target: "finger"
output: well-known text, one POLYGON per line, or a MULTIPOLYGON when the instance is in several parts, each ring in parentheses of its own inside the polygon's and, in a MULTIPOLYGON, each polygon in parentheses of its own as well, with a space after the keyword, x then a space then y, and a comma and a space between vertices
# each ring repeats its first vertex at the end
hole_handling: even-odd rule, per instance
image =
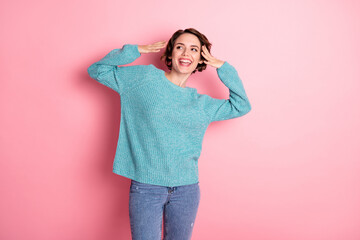
POLYGON ((157 46, 156 49, 161 49, 165 47, 164 45, 159 45, 161 46, 157 46))
POLYGON ((206 57, 207 60, 211 57, 209 56, 204 52, 201 52, 205 59, 206 57))
POLYGON ((151 44, 150 43, 149 48, 155 48, 161 46, 165 45, 164 44, 163 42, 157 42, 153 44, 151 44))
POLYGON ((208 50, 204 44, 202 47, 202 48, 204 52, 209 53, 208 50))
POLYGON ((156 49, 160 49, 164 47, 165 46, 159 45, 155 45, 157 46, 151 46, 148 48, 155 50, 156 49))
POLYGON ((154 44, 158 45, 163 45, 167 42, 165 41, 161 41, 154 44))
POLYGON ((153 45, 152 48, 163 48, 167 45, 163 43, 162 43, 161 44, 153 45))
POLYGON ((203 52, 207 57, 211 57, 211 55, 207 50, 205 47, 203 50, 203 52))
POLYGON ((212 55, 208 52, 207 48, 204 52, 208 57, 212 57, 212 55))
POLYGON ((209 51, 204 44, 203 46, 205 50, 204 50, 207 54, 211 56, 211 55, 209 51))
POLYGON ((207 55, 204 55, 207 61, 208 60, 209 62, 213 62, 217 59, 210 54, 205 54, 207 55))
POLYGON ((153 45, 149 47, 153 48, 159 48, 163 46, 161 45, 153 45))

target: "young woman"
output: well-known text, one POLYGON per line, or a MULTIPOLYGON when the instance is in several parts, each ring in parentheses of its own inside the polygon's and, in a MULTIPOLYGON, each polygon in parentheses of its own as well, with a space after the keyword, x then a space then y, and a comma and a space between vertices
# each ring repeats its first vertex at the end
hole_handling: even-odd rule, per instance
POLYGON ((211 45, 206 36, 192 28, 176 31, 168 41, 157 42, 149 45, 126 44, 120 49, 114 49, 99 61, 91 65, 88 69, 89 75, 94 79, 118 92, 121 97, 121 117, 119 137, 113 168, 114 173, 131 179, 129 199, 129 207, 131 231, 133 239, 161 239, 162 229, 164 223, 164 239, 179 240, 190 239, 193 229, 200 198, 198 171, 198 161, 201 152, 203 137, 207 128, 211 122, 225 120, 243 116, 252 109, 242 83, 235 68, 227 62, 213 57, 210 52, 211 45), (206 69, 207 65, 216 68, 218 76, 229 90, 229 99, 217 99, 204 94, 199 94, 195 88, 186 87, 189 76, 197 71, 201 72, 206 69), (118 66, 131 63, 143 54, 157 52, 166 46, 166 50, 161 58, 165 63, 169 71, 164 71, 152 65, 118 66))

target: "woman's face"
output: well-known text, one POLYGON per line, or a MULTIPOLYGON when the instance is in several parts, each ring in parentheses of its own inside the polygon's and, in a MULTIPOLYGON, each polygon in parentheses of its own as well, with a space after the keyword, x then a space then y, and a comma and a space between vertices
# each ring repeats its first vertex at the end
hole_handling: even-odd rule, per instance
POLYGON ((185 73, 183 74, 192 73, 196 69, 197 65, 203 63, 203 60, 200 61, 201 57, 201 44, 197 36, 193 34, 189 33, 182 33, 175 41, 175 42, 172 54, 172 70, 176 71, 180 73, 185 73))

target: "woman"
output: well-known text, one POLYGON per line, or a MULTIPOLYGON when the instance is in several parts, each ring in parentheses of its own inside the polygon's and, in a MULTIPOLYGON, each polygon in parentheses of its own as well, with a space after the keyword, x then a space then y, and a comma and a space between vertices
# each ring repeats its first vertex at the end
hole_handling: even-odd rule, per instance
POLYGON ((91 65, 88 69, 89 75, 94 79, 118 92, 121 97, 121 119, 119 137, 113 168, 113 172, 131 179, 129 203, 129 208, 131 231, 133 239, 160 239, 164 219, 164 239, 190 239, 192 233, 200 197, 197 160, 200 156, 203 137, 208 126, 212 122, 230 119, 242 116, 250 111, 251 107, 241 81, 234 67, 227 62, 213 57, 210 52, 211 44, 205 36, 193 28, 176 31, 168 42, 163 41, 148 45, 125 44, 122 49, 114 49, 99 61, 91 65), (197 71, 201 72, 209 65, 217 69, 217 73, 222 82, 229 88, 229 99, 216 99, 204 94, 199 94, 195 88, 186 87, 189 76, 197 71), (166 72, 152 65, 118 66, 128 64, 132 62, 143 54, 157 52, 166 46, 166 50, 161 58, 170 71, 166 72))

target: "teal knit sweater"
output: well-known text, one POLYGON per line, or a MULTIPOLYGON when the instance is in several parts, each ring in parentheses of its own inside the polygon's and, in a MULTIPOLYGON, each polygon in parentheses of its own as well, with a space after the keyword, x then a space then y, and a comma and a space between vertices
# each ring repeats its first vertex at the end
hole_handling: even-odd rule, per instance
POLYGON ((94 79, 119 93, 121 97, 121 115, 119 135, 116 153, 113 165, 113 173, 144 183, 171 187, 198 183, 198 160, 201 153, 203 137, 207 128, 211 122, 225 120, 240 117, 249 112, 251 107, 242 83, 235 68, 226 62, 216 71, 220 79, 229 90, 229 99, 217 99, 205 94, 199 94, 195 88, 188 87, 183 88, 173 83, 167 79, 163 70, 157 68, 153 65, 117 66, 131 63, 141 55, 136 44, 126 44, 120 49, 114 49, 99 61, 92 64, 88 69, 89 76, 94 79))

